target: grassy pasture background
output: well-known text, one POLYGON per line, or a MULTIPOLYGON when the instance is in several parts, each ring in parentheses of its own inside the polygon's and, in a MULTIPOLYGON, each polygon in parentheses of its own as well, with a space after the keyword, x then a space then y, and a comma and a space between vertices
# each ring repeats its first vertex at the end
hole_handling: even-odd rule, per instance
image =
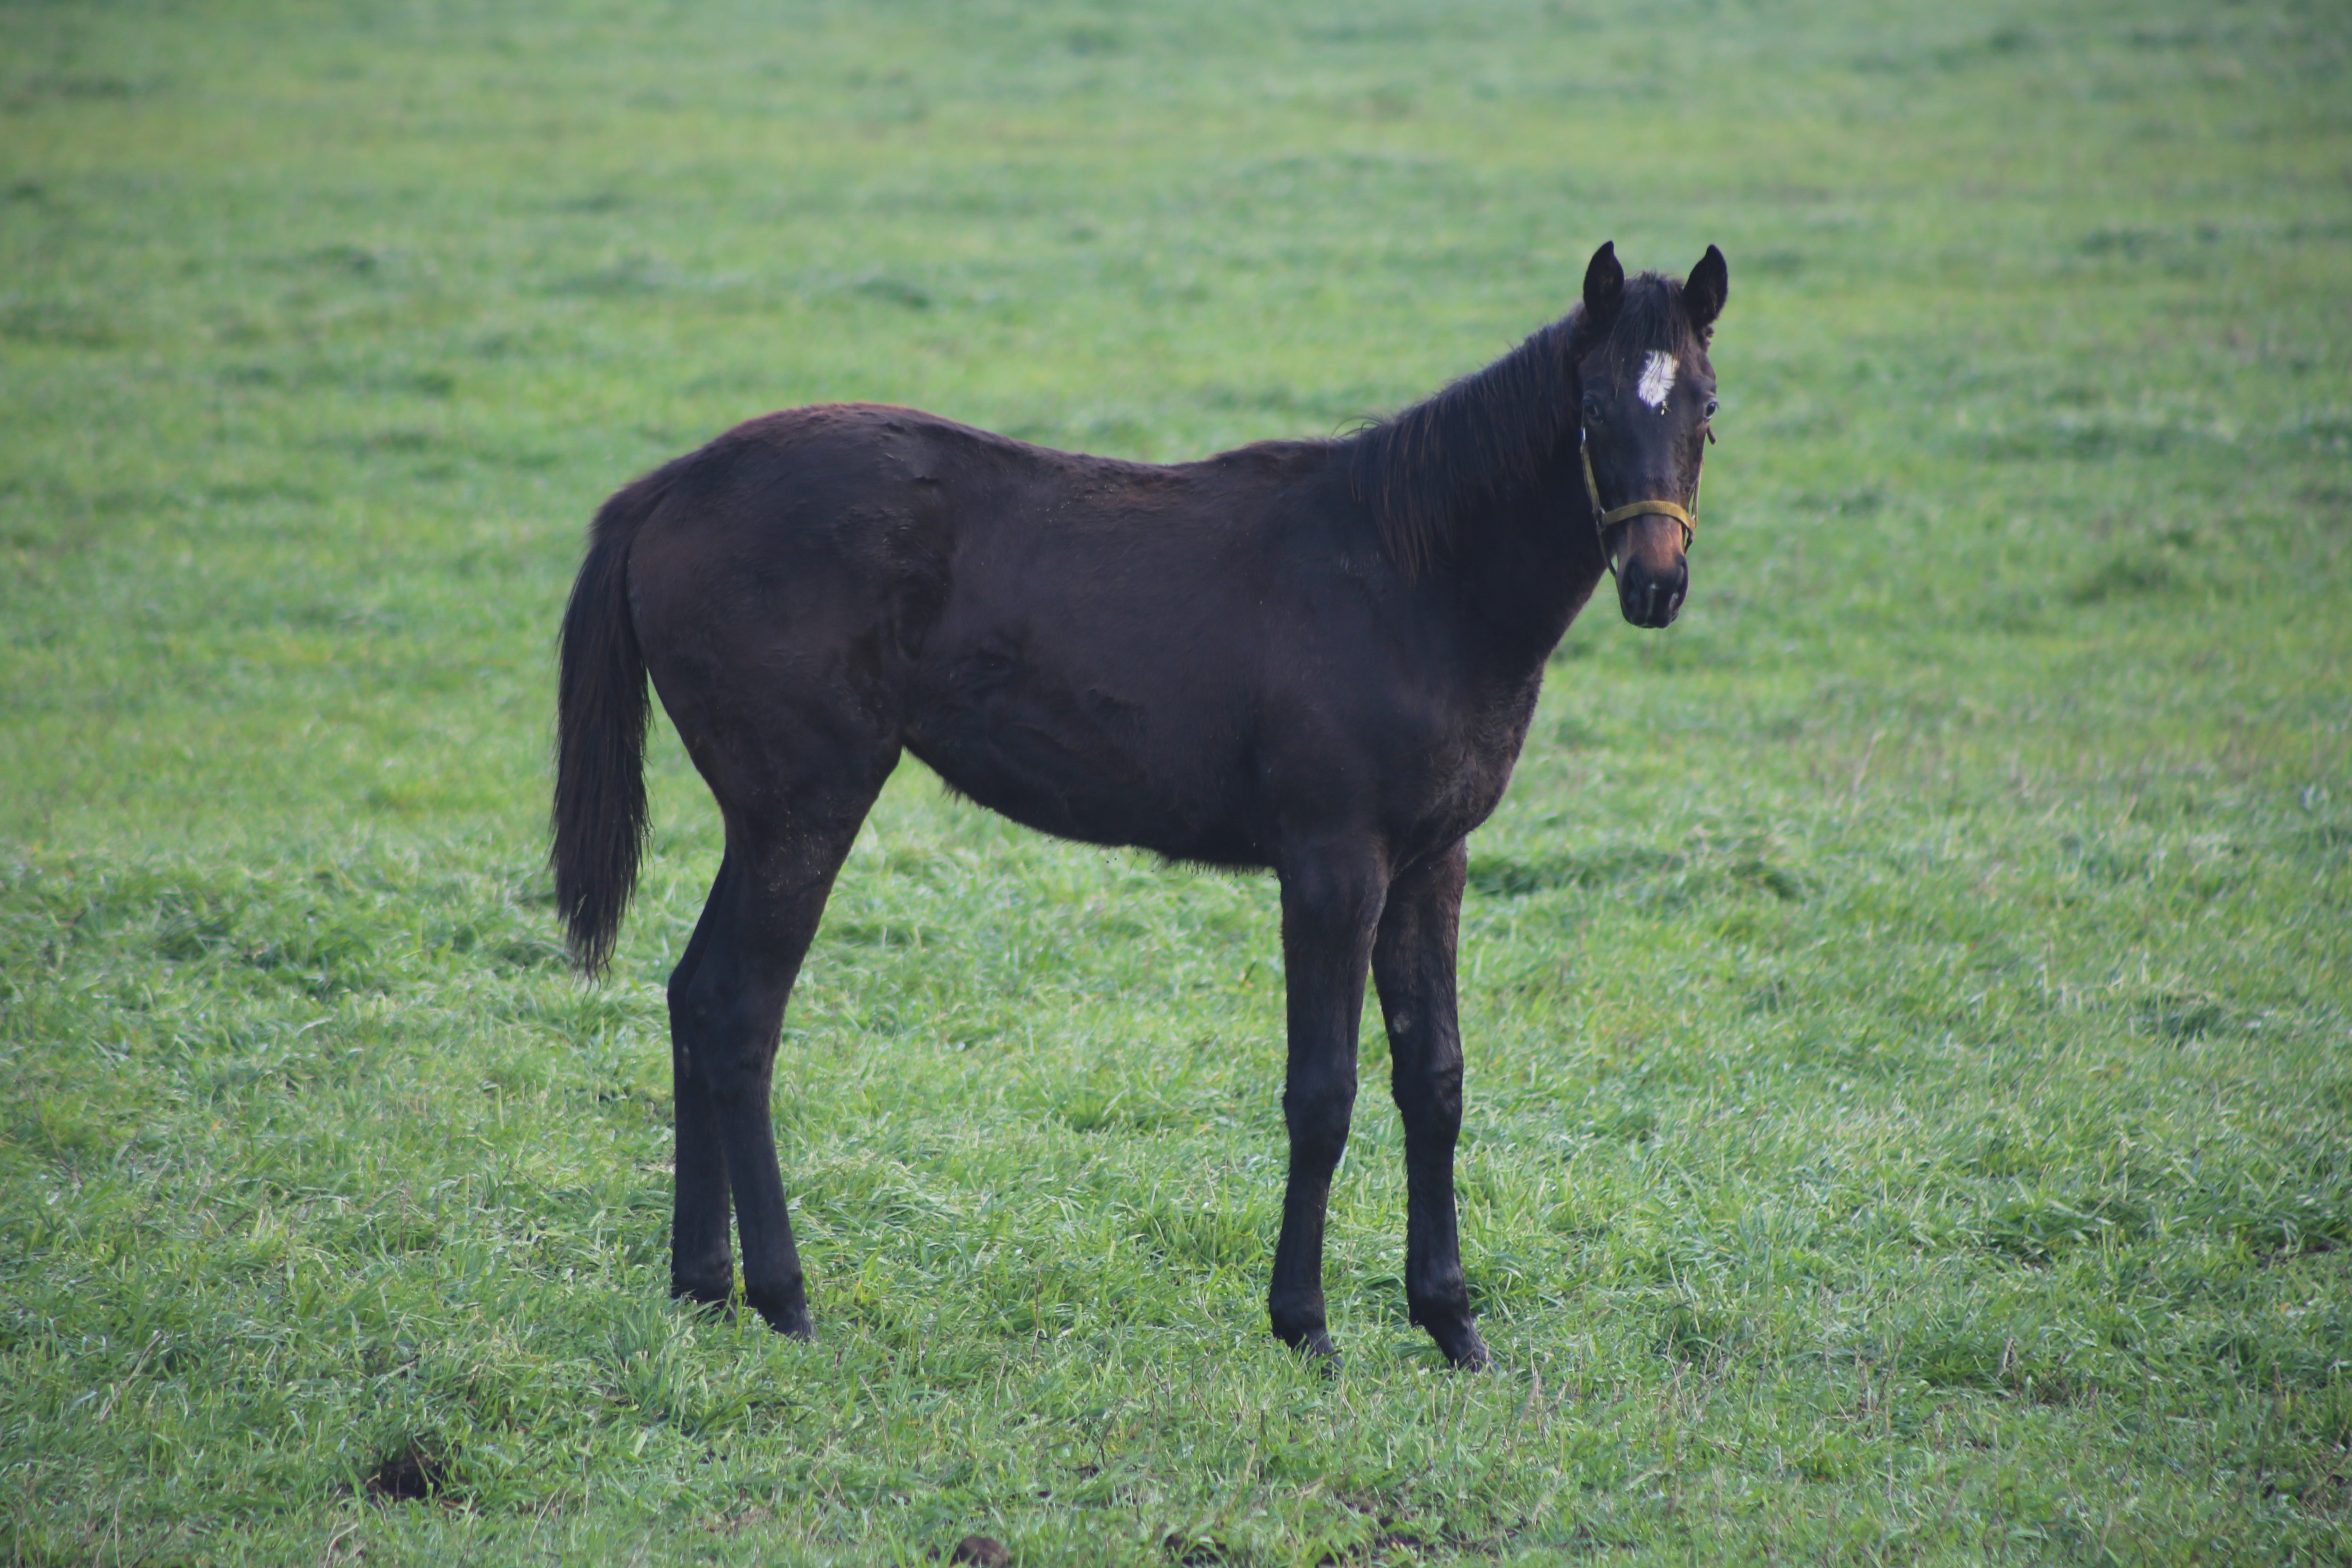
POLYGON ((978 1529, 1032 1563, 2320 1561, 2352 1554, 2352 24, 2335 4, 1201 4, 1155 12, 1051 4, 327 5, 161 1, 0 9, 0 1540, 16 1563, 913 1562, 978 1529), (1465 1251, 1498 1368, 1454 1377, 1402 1315, 1400 1138, 1371 1024, 1355 1145, 1336 1188, 1328 1279, 1345 1376, 1305 1373, 1265 1336, 1261 1292, 1280 1201, 1279 970, 1272 887, 1044 841, 955 804, 909 763, 859 842, 789 1018, 777 1112, 823 1337, 805 1347, 666 1303, 667 1075, 658 987, 717 859, 712 812, 671 742, 656 743, 657 842, 613 984, 585 989, 562 970, 540 863, 553 625, 587 512, 623 479, 758 411, 832 397, 903 401, 1052 444, 1158 459, 1340 427, 1476 365, 1561 310, 1602 237, 1639 266, 1730 256, 1720 428, 1689 611, 1654 636, 1598 610, 1568 636, 1511 797, 1476 840, 1465 934, 1465 1251), (379 1495, 404 1458, 436 1479, 430 1502, 379 1495))

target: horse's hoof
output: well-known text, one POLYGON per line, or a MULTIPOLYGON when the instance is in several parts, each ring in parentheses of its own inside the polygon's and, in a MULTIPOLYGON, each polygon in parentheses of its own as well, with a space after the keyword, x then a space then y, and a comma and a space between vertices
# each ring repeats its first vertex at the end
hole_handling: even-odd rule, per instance
POLYGON ((762 1310, 762 1317, 772 1330, 802 1342, 814 1342, 816 1336, 812 1317, 803 1306, 798 1309, 775 1311, 762 1310))
POLYGON ((672 1299, 701 1308, 731 1310, 733 1292, 731 1278, 709 1279, 689 1279, 673 1275, 670 1289, 672 1299))
POLYGON ((1342 1369, 1343 1359, 1326 1329, 1317 1327, 1296 1337, 1285 1336, 1286 1342, 1305 1360, 1327 1375, 1335 1375, 1342 1369))
POLYGON ((796 1289, 781 1302, 753 1299, 749 1301, 772 1330, 801 1341, 813 1341, 815 1337, 813 1321, 803 1295, 796 1289))
POLYGON ((1490 1364, 1491 1357, 1488 1349, 1475 1327, 1469 1321, 1465 1321, 1445 1330, 1431 1328, 1432 1336, 1455 1369, 1466 1372, 1483 1371, 1490 1364))

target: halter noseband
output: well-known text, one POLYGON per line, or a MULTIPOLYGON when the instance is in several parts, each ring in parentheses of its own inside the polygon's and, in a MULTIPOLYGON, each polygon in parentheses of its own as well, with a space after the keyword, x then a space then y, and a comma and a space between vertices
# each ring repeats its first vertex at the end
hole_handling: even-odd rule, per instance
POLYGON ((1580 445, 1584 481, 1592 511, 1598 541, 1612 578, 1617 573, 1616 562, 1606 542, 1607 529, 1642 515, 1661 515, 1673 518, 1682 525, 1684 549, 1686 554, 1694 539, 1699 480, 1703 475, 1704 447, 1700 453, 1700 473, 1695 473, 1689 509, 1668 500, 1642 500, 1611 510, 1603 510, 1590 455, 1590 435, 1580 426, 1580 445))

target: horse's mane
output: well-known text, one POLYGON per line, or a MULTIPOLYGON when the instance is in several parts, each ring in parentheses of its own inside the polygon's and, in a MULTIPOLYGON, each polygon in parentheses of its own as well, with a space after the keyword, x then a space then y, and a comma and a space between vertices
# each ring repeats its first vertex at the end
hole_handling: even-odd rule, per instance
POLYGON ((1653 271, 1627 279, 1620 308, 1604 345, 1591 342, 1581 303, 1487 366, 1451 384, 1428 399, 1367 426, 1348 438, 1351 486, 1358 500, 1370 506, 1381 545, 1396 566, 1416 577, 1444 556, 1466 512, 1536 484, 1579 420, 1580 362, 1600 346, 1612 377, 1626 374, 1653 348, 1680 355, 1695 335, 1680 302, 1681 282, 1653 271))

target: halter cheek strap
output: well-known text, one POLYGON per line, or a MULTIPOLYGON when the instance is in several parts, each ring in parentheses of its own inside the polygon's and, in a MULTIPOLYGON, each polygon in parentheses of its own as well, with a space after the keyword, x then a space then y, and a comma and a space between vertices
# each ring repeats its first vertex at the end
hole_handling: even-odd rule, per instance
MULTIPOLYGON (((1611 510, 1603 510, 1591 458, 1589 436, 1580 430, 1580 441, 1584 479, 1603 557, 1613 577, 1616 571, 1616 563, 1605 542, 1607 529, 1642 515, 1660 515, 1673 518, 1682 525, 1684 548, 1686 553, 1694 539, 1700 474, 1695 474, 1689 509, 1666 500, 1642 500, 1611 510)), ((1705 452, 1701 449, 1701 473, 1705 452)))

